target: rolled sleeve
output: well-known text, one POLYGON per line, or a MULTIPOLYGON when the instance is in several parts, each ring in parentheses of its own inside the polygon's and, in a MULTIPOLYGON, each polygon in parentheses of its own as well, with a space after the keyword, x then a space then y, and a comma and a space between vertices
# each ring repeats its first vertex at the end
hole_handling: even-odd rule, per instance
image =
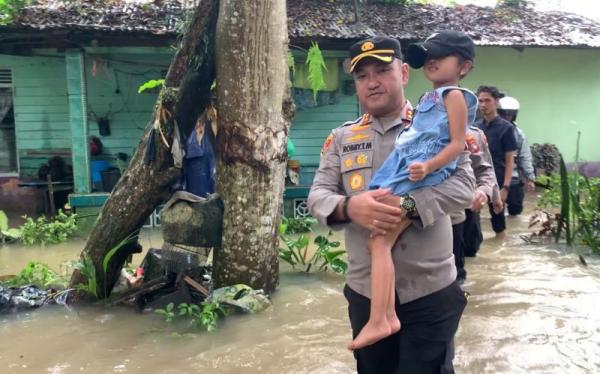
POLYGON ((518 165, 522 170, 525 177, 529 182, 535 180, 535 176, 532 158, 532 154, 527 140, 523 133, 522 139, 523 138, 518 158, 519 158, 518 165))
POLYGON ((420 223, 423 228, 433 225, 438 219, 457 211, 463 210, 469 207, 471 203, 475 186, 475 180, 468 151, 464 152, 457 161, 457 167, 452 175, 439 185, 416 190, 410 193, 415 201, 417 210, 420 220, 413 222, 415 224, 420 223))
POLYGON ((328 218, 335 210, 339 203, 346 197, 341 186, 341 173, 340 166, 339 145, 335 130, 329 135, 333 137, 332 143, 324 146, 322 153, 318 170, 316 172, 308 197, 307 202, 310 213, 315 218, 322 224, 329 225, 328 218))
POLYGON ((491 202, 494 195, 494 189, 497 184, 496 178, 489 149, 486 143, 480 133, 477 133, 476 139, 479 146, 480 153, 471 155, 472 166, 476 181, 476 189, 484 193, 491 202))

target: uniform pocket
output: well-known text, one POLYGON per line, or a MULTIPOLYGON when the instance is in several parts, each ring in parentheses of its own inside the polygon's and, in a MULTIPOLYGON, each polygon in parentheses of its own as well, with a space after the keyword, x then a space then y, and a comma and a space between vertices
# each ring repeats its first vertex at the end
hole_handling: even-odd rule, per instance
POLYGON ((353 195, 367 190, 372 176, 372 168, 362 168, 360 169, 356 169, 350 170, 342 175, 343 182, 345 190, 348 196, 352 196, 353 195))
MULTIPOLYGON (((344 153, 342 154, 341 159, 342 167, 341 165, 342 178, 345 190, 348 196, 367 190, 372 176, 373 151, 369 149, 370 150, 361 150, 344 153)), ((347 146, 351 149, 352 144, 347 146)))

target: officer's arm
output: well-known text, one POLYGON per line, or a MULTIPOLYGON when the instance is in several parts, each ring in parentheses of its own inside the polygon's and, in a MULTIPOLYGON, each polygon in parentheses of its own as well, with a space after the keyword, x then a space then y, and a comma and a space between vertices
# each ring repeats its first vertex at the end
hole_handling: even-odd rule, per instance
POLYGON ((345 197, 341 183, 342 183, 340 165, 339 145, 335 130, 331 134, 332 139, 330 144, 325 143, 322 152, 319 167, 315 175, 308 197, 307 203, 310 213, 314 217, 321 223, 326 225, 332 223, 330 218, 339 218, 341 205, 345 197))
POLYGON ((491 159, 491 155, 488 147, 486 143, 483 139, 480 133, 475 133, 475 135, 480 151, 481 152, 471 155, 472 166, 476 181, 476 189, 482 192, 487 196, 489 201, 493 201, 494 188, 497 188, 497 183, 495 174, 491 159))
POLYGON ((510 186, 511 183, 515 160, 515 152, 518 151, 518 146, 515 133, 517 133, 515 129, 512 125, 509 130, 505 131, 501 138, 502 146, 504 151, 505 165, 503 184, 500 188, 502 190, 504 186, 510 186))
POLYGON ((464 152, 457 160, 457 167, 454 173, 439 185, 416 190, 410 193, 415 201, 419 220, 413 223, 421 223, 422 227, 431 226, 440 218, 452 213, 468 208, 471 203, 475 186, 475 180, 468 152, 464 152))
POLYGON ((534 181, 535 177, 531 151, 526 138, 523 133, 521 147, 519 151, 519 158, 518 165, 522 170, 524 174, 528 181, 534 181))

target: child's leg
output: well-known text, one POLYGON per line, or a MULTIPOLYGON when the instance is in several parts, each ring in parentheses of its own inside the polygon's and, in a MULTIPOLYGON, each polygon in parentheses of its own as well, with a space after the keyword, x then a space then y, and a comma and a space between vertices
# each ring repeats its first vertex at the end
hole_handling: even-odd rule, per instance
POLYGON ((396 230, 388 232, 385 236, 380 235, 369 239, 368 246, 371 256, 371 303, 369 320, 358 335, 348 346, 349 349, 358 349, 372 344, 400 330, 400 322, 395 312, 395 274, 391 251, 398 237, 410 224, 410 220, 405 220, 397 226, 396 230))

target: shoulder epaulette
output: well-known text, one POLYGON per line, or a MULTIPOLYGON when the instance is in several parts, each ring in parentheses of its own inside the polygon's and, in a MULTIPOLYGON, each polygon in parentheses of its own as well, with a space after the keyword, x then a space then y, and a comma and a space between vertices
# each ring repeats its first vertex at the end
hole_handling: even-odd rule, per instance
POLYGON ((370 124, 370 114, 366 113, 361 116, 356 119, 356 120, 346 122, 341 126, 344 127, 355 125, 359 125, 360 126, 370 124))

